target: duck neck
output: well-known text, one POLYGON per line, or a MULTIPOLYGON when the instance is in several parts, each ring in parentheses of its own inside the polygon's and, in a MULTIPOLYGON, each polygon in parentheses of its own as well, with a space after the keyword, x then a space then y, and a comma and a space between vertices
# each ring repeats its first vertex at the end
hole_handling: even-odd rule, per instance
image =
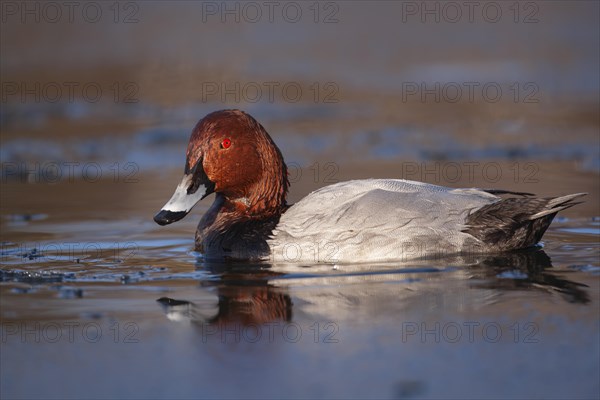
POLYGON ((266 170, 261 179, 251 184, 240 193, 234 194, 224 195, 224 211, 234 212, 252 218, 268 218, 281 215, 287 207, 286 198, 289 184, 287 176, 287 169, 282 160, 277 163, 274 163, 266 170))

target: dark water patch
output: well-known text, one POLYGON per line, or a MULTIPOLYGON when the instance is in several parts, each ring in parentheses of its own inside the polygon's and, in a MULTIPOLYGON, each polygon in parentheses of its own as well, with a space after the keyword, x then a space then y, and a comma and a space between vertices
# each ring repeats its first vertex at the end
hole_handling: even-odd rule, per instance
POLYGON ((600 266, 595 266, 591 264, 587 264, 583 265, 571 265, 567 267, 573 270, 585 272, 589 273, 593 275, 600 275, 600 266))
POLYGON ((58 293, 58 297, 62 299, 78 299, 83 298, 84 294, 84 290, 81 288, 71 287, 57 286, 54 288, 58 293))
POLYGON ((29 222, 35 221, 39 221, 47 219, 49 215, 42 213, 38 213, 36 214, 13 214, 5 215, 4 218, 11 223, 20 224, 25 224, 29 222))
POLYGON ((80 314, 81 319, 86 320, 100 320, 106 317, 106 314, 101 312, 95 312, 91 311, 93 312, 84 312, 80 314))
POLYGON ((5 130, 38 130, 43 128, 52 120, 65 120, 75 123, 83 121, 124 120, 134 117, 139 118, 152 118, 161 113, 161 107, 145 102, 129 103, 124 107, 122 103, 110 102, 91 102, 83 99, 73 98, 72 101, 38 102, 29 101, 17 102, 4 102, 0 114, 0 122, 5 130))
MULTIPOLYGON (((12 287, 10 290, 11 293, 18 294, 32 294, 37 292, 37 288, 33 286, 18 286, 16 287, 12 287)), ((2 282, 1 279, 0 282, 2 282)))
POLYGON ((577 228, 559 228, 560 231, 571 233, 586 235, 596 235, 594 236, 600 235, 600 227, 596 228, 581 227, 577 228))
POLYGON ((9 270, 0 269, 0 282, 17 282, 35 284, 62 283, 61 282, 72 280, 76 274, 72 273, 65 273, 49 271, 31 271, 9 270))
POLYGON ((528 275, 522 271, 516 270, 512 270, 514 271, 505 271, 497 275, 498 278, 503 279, 527 279, 528 275))

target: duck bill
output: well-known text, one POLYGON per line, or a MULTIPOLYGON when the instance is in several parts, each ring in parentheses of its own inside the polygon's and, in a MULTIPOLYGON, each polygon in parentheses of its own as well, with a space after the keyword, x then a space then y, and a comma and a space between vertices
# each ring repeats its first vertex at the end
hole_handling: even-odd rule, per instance
POLYGON ((201 160, 193 169, 185 174, 182 180, 177 187, 172 197, 154 217, 154 221, 158 224, 163 226, 180 220, 188 214, 197 202, 214 192, 214 183, 209 180, 202 167, 201 160))

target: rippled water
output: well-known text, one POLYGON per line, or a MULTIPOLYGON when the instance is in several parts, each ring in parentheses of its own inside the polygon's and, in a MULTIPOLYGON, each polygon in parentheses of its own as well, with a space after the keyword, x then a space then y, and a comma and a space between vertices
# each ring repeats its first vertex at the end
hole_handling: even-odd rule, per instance
POLYGON ((557 218, 537 248, 500 255, 449 258, 407 263, 327 265, 291 265, 207 263, 193 249, 193 233, 198 216, 208 207, 209 200, 179 224, 164 228, 150 220, 173 180, 142 175, 137 183, 66 181, 54 187, 40 183, 5 183, 11 195, 4 194, 0 279, 2 330, 2 387, 7 396, 40 396, 52 392, 66 398, 91 393, 99 397, 115 394, 138 397, 237 396, 285 397, 308 396, 375 397, 465 397, 465 385, 469 396, 584 398, 597 394, 600 265, 598 261, 600 221, 589 204, 557 218), (82 192, 97 200, 92 203, 78 201, 82 192), (14 212, 24 207, 35 212, 27 215, 14 212), (72 205, 69 212, 61 210, 64 203, 72 205))

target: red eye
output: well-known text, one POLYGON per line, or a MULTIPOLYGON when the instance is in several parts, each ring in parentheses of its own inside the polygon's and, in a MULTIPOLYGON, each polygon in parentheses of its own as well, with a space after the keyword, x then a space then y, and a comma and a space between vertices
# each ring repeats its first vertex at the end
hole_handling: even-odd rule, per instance
POLYGON ((231 145, 231 140, 227 138, 223 140, 221 144, 221 147, 225 149, 229 148, 231 145))

